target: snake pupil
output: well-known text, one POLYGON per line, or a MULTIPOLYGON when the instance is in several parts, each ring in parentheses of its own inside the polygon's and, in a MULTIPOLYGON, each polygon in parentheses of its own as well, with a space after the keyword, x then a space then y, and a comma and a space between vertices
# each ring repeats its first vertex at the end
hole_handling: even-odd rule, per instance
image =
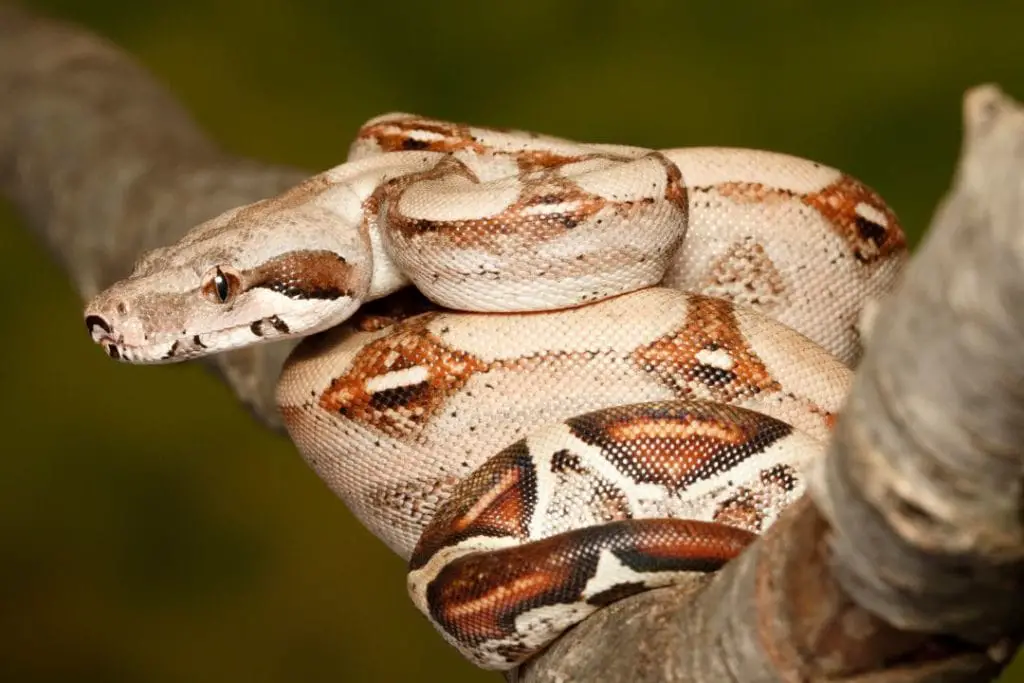
POLYGON ((214 280, 214 284, 217 296, 222 303, 226 302, 230 293, 229 288, 229 283, 227 278, 222 271, 218 268, 215 273, 214 280))

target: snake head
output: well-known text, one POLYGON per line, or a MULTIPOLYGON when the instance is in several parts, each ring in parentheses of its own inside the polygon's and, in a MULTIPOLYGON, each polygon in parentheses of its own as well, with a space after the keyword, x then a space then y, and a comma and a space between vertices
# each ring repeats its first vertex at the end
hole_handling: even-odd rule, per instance
POLYGON ((295 201, 295 193, 302 193, 303 184, 283 195, 232 210, 192 229, 176 244, 147 252, 137 261, 131 275, 104 290, 87 304, 84 315, 89 333, 111 358, 132 363, 170 363, 274 340, 309 335, 342 322, 358 309, 369 289, 372 257, 368 236, 359 228, 358 205, 345 212, 346 201, 295 201))

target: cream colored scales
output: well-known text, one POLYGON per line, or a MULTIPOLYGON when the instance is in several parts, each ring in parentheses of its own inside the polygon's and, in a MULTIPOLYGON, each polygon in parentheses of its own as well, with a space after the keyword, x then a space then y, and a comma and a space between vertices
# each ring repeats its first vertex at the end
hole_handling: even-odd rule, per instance
POLYGON ((86 309, 87 327, 110 356, 132 363, 174 362, 262 342, 323 332, 298 346, 279 381, 278 398, 290 435, 308 462, 370 530, 410 563, 409 589, 414 601, 446 638, 477 664, 493 669, 515 666, 607 601, 698 571, 711 571, 733 556, 803 491, 806 467, 821 451, 861 350, 857 324, 864 308, 892 290, 907 258, 906 241, 895 215, 871 189, 831 167, 773 152, 721 148, 649 149, 580 143, 519 131, 500 131, 392 113, 370 121, 360 130, 347 161, 276 197, 230 211, 194 228, 182 241, 142 256, 133 274, 97 296, 86 309), (406 297, 411 283, 433 302, 406 297))

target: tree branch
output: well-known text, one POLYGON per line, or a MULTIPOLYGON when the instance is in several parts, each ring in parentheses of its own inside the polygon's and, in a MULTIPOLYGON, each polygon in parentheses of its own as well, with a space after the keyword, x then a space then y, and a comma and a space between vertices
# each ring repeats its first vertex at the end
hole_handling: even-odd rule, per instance
MULTIPOLYGON (((971 92, 965 100, 966 141, 955 186, 936 216, 929 238, 916 255, 899 296, 885 305, 828 455, 813 482, 813 494, 796 505, 747 553, 714 576, 621 601, 584 622, 525 669, 524 681, 723 681, 830 680, 886 682, 990 680, 1019 645, 1024 625, 1019 606, 1024 595, 1024 458, 1024 366, 1017 360, 1024 345, 1024 230, 1024 110, 989 86, 971 92)), ((174 241, 188 228, 229 208, 278 193, 308 174, 231 156, 208 139, 174 99, 120 51, 81 30, 38 17, 14 6, 0 4, 0 90, 7 95, 0 117, 0 186, 64 269, 84 300, 127 272, 140 251, 174 241)), ((281 364, 293 345, 285 342, 214 357, 208 362, 265 425, 281 429, 272 394, 281 364)))
POLYGON ((1024 331, 1024 110, 990 85, 971 90, 965 99, 965 138, 956 186, 937 214, 928 237, 907 274, 899 299, 888 309, 871 353, 857 377, 834 450, 816 492, 838 532, 835 547, 838 576, 855 600, 902 627, 935 630, 981 644, 1010 628, 1024 625, 1019 603, 1006 598, 1024 588, 1024 491, 1024 367, 1021 363, 1024 331), (879 576, 878 566, 886 566, 888 576, 879 576))

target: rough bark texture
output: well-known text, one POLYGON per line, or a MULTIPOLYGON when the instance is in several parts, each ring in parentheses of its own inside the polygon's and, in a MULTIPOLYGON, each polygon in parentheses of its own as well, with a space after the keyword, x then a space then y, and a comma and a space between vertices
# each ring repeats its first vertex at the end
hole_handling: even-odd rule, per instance
MULTIPOLYGON (((1024 365, 1019 362, 1024 333, 1024 111, 992 87, 982 87, 965 98, 965 139, 960 171, 897 297, 885 306, 832 447, 814 483, 814 494, 790 510, 755 546, 715 577, 621 601, 588 620, 521 672, 523 681, 989 681, 1017 649, 1024 624, 1024 492, 1024 365)), ((228 156, 200 132, 187 113, 141 69, 119 51, 80 30, 34 16, 14 6, 0 5, 0 90, 7 95, 0 113, 0 189, 13 201, 85 299, 127 272, 140 251, 173 241, 191 226, 226 209, 273 194, 303 178, 303 172, 228 156)), ((276 344, 215 357, 209 362, 263 423, 281 428, 272 399, 277 373, 292 344, 276 344)))

